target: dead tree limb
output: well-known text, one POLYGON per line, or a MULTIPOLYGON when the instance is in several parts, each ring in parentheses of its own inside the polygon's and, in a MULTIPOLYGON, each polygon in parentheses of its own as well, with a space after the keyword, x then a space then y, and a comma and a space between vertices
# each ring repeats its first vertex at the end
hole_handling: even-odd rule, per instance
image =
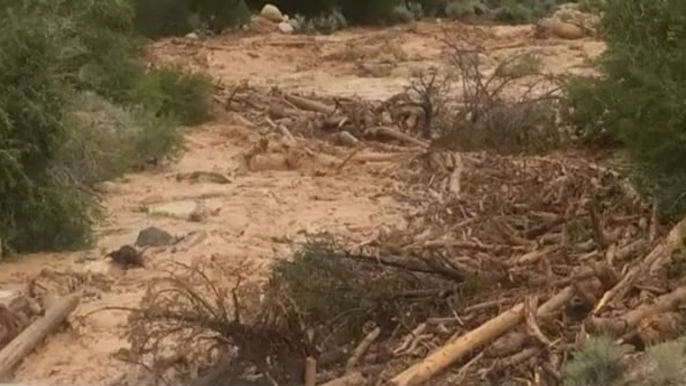
POLYGON ((300 109, 304 110, 317 112, 326 114, 330 114, 334 112, 335 108, 331 106, 326 105, 320 102, 311 100, 306 98, 293 95, 286 94, 285 99, 292 104, 300 109))
POLYGON ((46 312, 45 316, 37 320, 16 337, 6 346, 0 352, 0 378, 6 377, 12 370, 19 363, 29 354, 34 350, 43 339, 63 322, 76 308, 80 300, 79 294, 71 294, 59 300, 46 312))
POLYGON ((350 373, 353 372, 362 356, 364 355, 375 340, 377 339, 381 332, 381 328, 377 327, 369 333, 360 343, 355 349, 346 364, 346 373, 350 373))
POLYGON ((429 144, 426 142, 415 138, 392 128, 380 126, 381 127, 376 127, 369 130, 370 134, 374 136, 384 136, 393 138, 401 141, 419 146, 423 148, 428 148, 429 144))

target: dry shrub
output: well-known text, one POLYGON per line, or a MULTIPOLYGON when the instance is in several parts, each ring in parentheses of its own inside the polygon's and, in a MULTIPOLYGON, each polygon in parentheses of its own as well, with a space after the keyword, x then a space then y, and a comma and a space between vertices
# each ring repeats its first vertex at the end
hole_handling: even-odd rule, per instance
POLYGON ((164 368, 156 369, 155 364, 169 362, 167 358, 181 355, 185 361, 190 362, 198 370, 221 364, 223 368, 222 376, 226 378, 240 378, 253 366, 262 374, 280 384, 299 382, 303 372, 303 362, 307 352, 297 324, 278 330, 262 323, 258 305, 258 293, 257 288, 242 284, 242 273, 248 268, 226 267, 218 263, 194 266, 177 264, 167 269, 168 275, 151 283, 139 307, 129 316, 131 350, 129 354, 132 361, 142 364, 151 363, 153 371, 164 371, 164 368))
POLYGON ((443 117, 443 122, 438 128, 439 132, 439 147, 468 151, 493 150, 503 154, 514 153, 538 153, 562 147, 570 142, 571 138, 566 129, 559 126, 560 99, 557 95, 559 88, 555 79, 539 73, 540 61, 531 54, 515 55, 500 62, 490 76, 485 76, 478 53, 461 50, 453 45, 454 54, 454 64, 460 78, 461 90, 461 100, 453 102, 458 111, 456 115, 443 117))
POLYGON ((274 267, 271 282, 273 292, 286 299, 291 311, 300 315, 307 325, 322 328, 324 333, 329 336, 329 343, 347 343, 360 336, 366 323, 372 322, 388 332, 399 324, 409 325, 448 305, 456 291, 454 282, 441 278, 435 272, 423 273, 399 267, 391 267, 375 260, 348 254, 328 235, 311 236, 295 255, 292 261, 281 261, 274 267))

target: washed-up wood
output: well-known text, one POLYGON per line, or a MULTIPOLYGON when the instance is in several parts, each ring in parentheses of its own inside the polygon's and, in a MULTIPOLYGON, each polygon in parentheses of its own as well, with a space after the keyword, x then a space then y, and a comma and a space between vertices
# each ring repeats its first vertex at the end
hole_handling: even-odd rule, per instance
POLYGON ((316 386, 316 383, 317 363, 315 359, 311 357, 306 357, 305 376, 305 386, 316 386))
POLYGON ((683 219, 674 227, 663 241, 656 247, 651 252, 641 263, 634 267, 612 288, 605 293, 593 311, 594 315, 598 315, 613 301, 621 301, 633 287, 637 279, 642 276, 654 271, 656 266, 658 266, 676 250, 682 247, 686 236, 686 219, 683 219))
MULTIPOLYGON (((399 386, 413 386, 423 384, 453 364, 476 352, 489 343, 511 330, 522 322, 525 318, 525 309, 524 304, 520 303, 475 329, 451 341, 432 353, 420 363, 415 364, 398 375, 390 381, 388 385, 399 386)), ((567 287, 551 298, 537 309, 536 316, 540 318, 545 318, 560 310, 574 295, 573 287, 567 287)))
POLYGON ((285 97, 286 100, 302 110, 312 111, 327 114, 332 114, 336 109, 332 106, 326 105, 320 102, 308 99, 303 97, 292 95, 286 94, 285 97))
POLYGON ((52 332, 75 310, 79 303, 81 297, 77 294, 72 294, 62 298, 46 312, 45 316, 36 321, 28 327, 0 351, 0 378, 4 378, 29 354, 33 351, 44 338, 52 332))
POLYGON ((360 343, 353 352, 352 356, 349 359, 346 364, 346 373, 351 373, 357 366, 361 358, 367 351, 373 342, 377 339, 381 332, 381 328, 377 327, 369 333, 360 343))
POLYGON ((604 318, 595 317, 590 319, 588 323, 589 330, 593 331, 609 333, 618 336, 630 331, 637 326, 644 319, 650 316, 670 311, 676 310, 678 306, 686 301, 686 286, 677 289, 656 299, 651 303, 647 304, 643 304, 621 316, 604 318))
POLYGON ((423 148, 428 148, 429 146, 428 142, 423 141, 401 132, 392 128, 380 126, 381 127, 376 127, 369 130, 370 134, 376 137, 388 137, 399 140, 406 143, 413 144, 419 146, 423 148))

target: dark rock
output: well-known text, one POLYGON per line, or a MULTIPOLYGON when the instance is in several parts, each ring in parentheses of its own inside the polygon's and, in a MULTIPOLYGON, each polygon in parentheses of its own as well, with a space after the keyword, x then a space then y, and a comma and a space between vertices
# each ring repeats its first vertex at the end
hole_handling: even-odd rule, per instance
POLYGON ((157 227, 151 226, 139 232, 139 234, 135 244, 135 246, 141 247, 150 246, 165 246, 173 244, 175 242, 175 238, 169 233, 157 227))
POLYGON ((143 261, 142 254, 137 250, 133 247, 129 245, 124 245, 119 249, 108 254, 107 257, 111 257, 112 261, 120 265, 125 268, 143 267, 143 261))

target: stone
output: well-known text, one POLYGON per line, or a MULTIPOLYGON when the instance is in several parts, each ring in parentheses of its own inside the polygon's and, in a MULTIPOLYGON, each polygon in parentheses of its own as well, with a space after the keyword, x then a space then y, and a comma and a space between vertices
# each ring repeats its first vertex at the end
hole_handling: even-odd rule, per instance
POLYGON ((283 15, 279 8, 272 4, 265 4, 260 13, 261 16, 266 19, 276 23, 279 23, 283 21, 283 15))
POLYGON ((292 34, 294 31, 295 30, 293 26, 288 22, 280 22, 278 26, 279 31, 285 34, 292 34))
POLYGON ((197 212, 199 205, 194 201, 188 200, 184 200, 149 206, 148 209, 148 214, 154 216, 168 217, 185 220, 190 220, 193 215, 197 212))
POLYGON ((546 39, 546 38, 555 37, 570 40, 580 39, 585 36, 585 32, 581 27, 555 19, 549 18, 543 18, 536 25, 535 33, 536 37, 546 39))
POLYGON ((173 244, 176 240, 172 235, 164 230, 154 226, 151 226, 140 231, 137 239, 134 245, 138 247, 153 246, 165 246, 173 244))
POLYGON ((186 34, 185 37, 187 39, 193 40, 197 40, 199 39, 199 35, 197 33, 193 32, 186 34))

